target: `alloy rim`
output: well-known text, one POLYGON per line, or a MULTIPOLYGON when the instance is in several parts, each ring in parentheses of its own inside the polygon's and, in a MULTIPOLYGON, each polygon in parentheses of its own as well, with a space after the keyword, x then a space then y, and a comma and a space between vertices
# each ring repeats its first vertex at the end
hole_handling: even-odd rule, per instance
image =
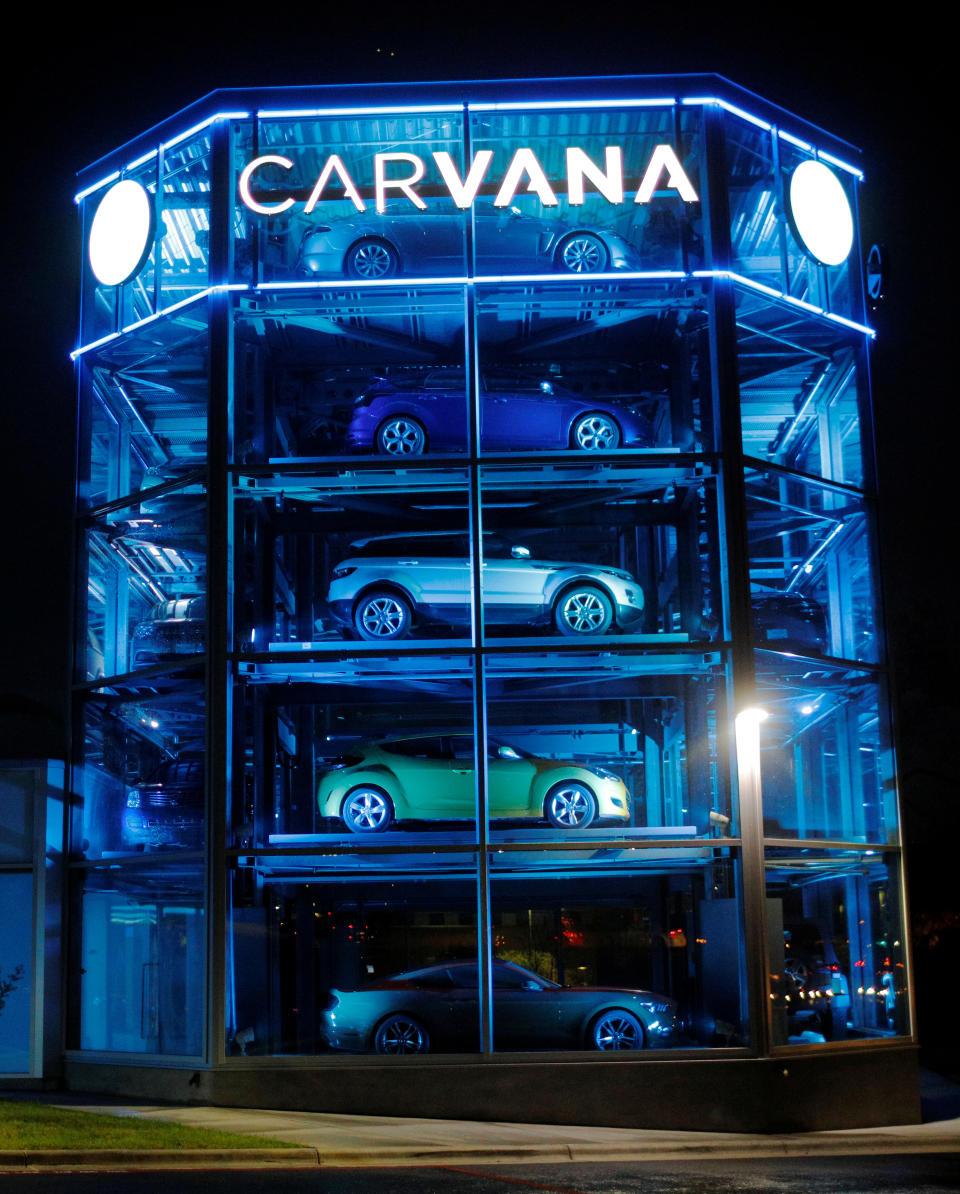
POLYGON ((555 793, 551 799, 551 804, 554 817, 557 822, 569 827, 577 827, 588 817, 590 808, 590 803, 584 792, 577 787, 562 789, 555 793))
POLYGON ((364 631, 372 637, 392 637, 401 630, 404 620, 404 610, 395 599, 388 597, 381 597, 370 601, 364 606, 361 616, 361 621, 364 631))
POLYGON ((603 264, 603 251, 599 243, 591 238, 578 237, 569 241, 563 248, 562 257, 565 267, 572 272, 597 272, 603 264))
POLYGON ((380 827, 388 817, 388 808, 386 800, 379 793, 372 791, 365 791, 354 794, 349 800, 345 811, 348 818, 357 828, 374 830, 380 827))
POLYGON ((422 453, 424 440, 423 432, 419 425, 411 420, 397 419, 386 424, 381 433, 381 441, 383 448, 388 454, 405 455, 418 455, 422 453))
POLYGON ((594 1033, 597 1047, 602 1050, 636 1049, 640 1043, 640 1031, 636 1022, 623 1016, 605 1016, 597 1023, 594 1033))
POLYGON ((565 601, 563 607, 563 616, 566 623, 574 632, 583 633, 594 631, 602 625, 605 617, 605 610, 603 604, 597 594, 589 592, 578 592, 570 595, 565 601))
POLYGON ((602 450, 615 447, 618 439, 617 429, 610 419, 599 416, 592 416, 581 421, 576 428, 576 438, 577 446, 584 450, 602 450))
POLYGON ((424 1036, 418 1025, 412 1021, 404 1018, 394 1017, 378 1033, 378 1045, 381 1052, 389 1054, 399 1054, 418 1053, 424 1050, 424 1036))
POLYGON ((358 275, 367 279, 374 279, 384 277, 390 272, 392 261, 391 253, 382 245, 375 243, 361 245, 355 252, 353 258, 353 266, 358 275))

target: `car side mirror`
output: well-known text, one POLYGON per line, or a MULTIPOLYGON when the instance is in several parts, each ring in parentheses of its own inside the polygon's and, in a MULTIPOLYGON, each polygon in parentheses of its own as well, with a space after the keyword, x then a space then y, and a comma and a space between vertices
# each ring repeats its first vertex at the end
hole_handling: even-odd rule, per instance
POLYGON ((499 758, 506 759, 517 760, 521 757, 515 749, 507 745, 499 745, 497 754, 499 758))
POLYGON ((523 985, 523 989, 529 991, 538 991, 542 990, 541 985, 532 980, 526 980, 523 985))
POLYGON ((515 545, 511 547, 511 557, 515 559, 531 559, 531 551, 527 546, 515 545))
POLYGON ((541 392, 549 395, 553 394, 554 390, 551 382, 545 380, 540 383, 540 387, 541 392))

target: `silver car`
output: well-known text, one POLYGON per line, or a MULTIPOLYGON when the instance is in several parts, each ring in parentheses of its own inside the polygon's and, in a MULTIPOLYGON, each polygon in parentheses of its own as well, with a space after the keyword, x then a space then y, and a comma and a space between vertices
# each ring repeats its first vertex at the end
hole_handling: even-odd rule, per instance
MULTIPOLYGON (((472 590, 468 535, 443 532, 385 535, 353 542, 351 554, 334 567, 326 601, 339 624, 368 640, 385 642, 402 638, 424 625, 467 626, 470 621, 472 590)), ((483 613, 486 626, 553 626, 562 634, 573 637, 592 637, 607 633, 613 625, 625 630, 636 628, 644 613, 644 592, 630 572, 605 566, 533 558, 530 548, 512 544, 494 535, 483 536, 483 613)))

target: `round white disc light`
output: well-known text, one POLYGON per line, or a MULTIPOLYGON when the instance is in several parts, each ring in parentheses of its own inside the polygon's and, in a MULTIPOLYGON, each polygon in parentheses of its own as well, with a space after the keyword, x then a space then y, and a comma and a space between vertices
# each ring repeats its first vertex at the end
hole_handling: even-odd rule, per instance
POLYGON ((118 182, 108 190, 100 202, 94 215, 89 236, 89 259, 93 273, 103 285, 112 286, 118 285, 136 274, 142 267, 150 249, 152 237, 152 204, 150 195, 140 184, 129 178, 118 182))
POLYGON ((853 247, 854 231, 852 211, 842 184, 834 173, 820 161, 809 160, 800 164, 793 173, 790 183, 790 207, 796 231, 806 251, 817 260, 826 265, 839 265, 845 261, 853 247))

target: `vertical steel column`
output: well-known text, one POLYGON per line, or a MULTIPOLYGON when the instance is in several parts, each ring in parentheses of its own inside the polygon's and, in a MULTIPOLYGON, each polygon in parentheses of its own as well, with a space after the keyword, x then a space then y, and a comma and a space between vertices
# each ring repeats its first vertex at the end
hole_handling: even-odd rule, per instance
MULTIPOLYGON (((229 736, 232 704, 228 654, 231 626, 231 516, 229 461, 233 386, 233 321, 230 291, 214 291, 209 298, 209 351, 207 453, 207 550, 206 753, 207 814, 206 831, 207 984, 208 1008, 205 1059, 212 1065, 225 1057, 225 957, 227 900, 225 859, 227 798, 231 777, 229 736)), ((224 286, 231 278, 233 185, 232 180, 231 125, 221 119, 211 127, 211 188, 209 278, 211 286, 224 286)))
MULTIPOLYGON (((710 294, 710 356, 715 422, 719 433, 720 465, 718 492, 725 621, 732 638, 733 704, 729 728, 736 747, 747 990, 752 1045, 761 1053, 769 1053, 773 1037, 769 1008, 763 826, 759 760, 759 727, 755 718, 743 712, 754 706, 756 689, 749 582, 749 557, 739 387, 738 383, 736 306, 731 280, 714 279, 710 294)), ((704 107, 706 229, 711 268, 730 269, 730 220, 723 111, 713 105, 704 107)))
MULTIPOLYGON (((492 936, 489 877, 487 773, 486 762, 487 718, 482 619, 482 515, 480 491, 480 417, 476 303, 473 281, 467 284, 464 300, 465 326, 465 373, 468 389, 468 431, 472 596, 472 648, 474 691, 474 745, 476 765, 477 917, 478 972, 480 1023, 480 1052, 492 1052, 492 936)), ((471 280, 475 273, 473 206, 465 222, 466 274, 471 280)), ((463 139, 465 172, 471 159, 470 113, 466 103, 463 109, 463 139)))

